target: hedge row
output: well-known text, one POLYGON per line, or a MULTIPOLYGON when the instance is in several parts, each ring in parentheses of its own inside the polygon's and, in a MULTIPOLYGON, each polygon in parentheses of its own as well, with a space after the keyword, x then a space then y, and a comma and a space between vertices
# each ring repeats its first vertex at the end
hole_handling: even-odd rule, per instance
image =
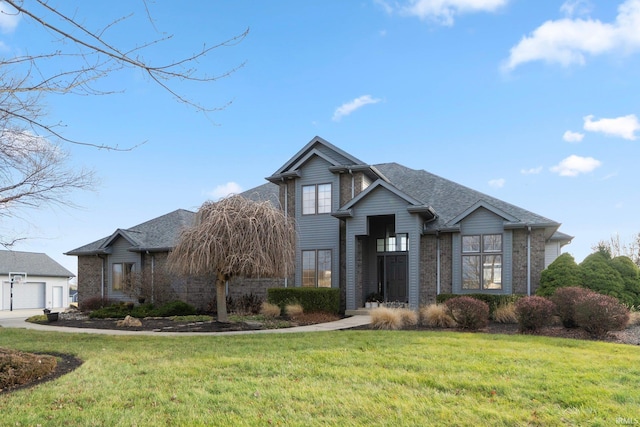
POLYGON ((514 303, 525 295, 504 295, 482 294, 439 294, 436 298, 436 302, 440 304, 444 303, 448 300, 454 298, 462 296, 467 296, 485 302, 489 307, 489 311, 491 317, 498 306, 507 305, 511 303, 514 303))
POLYGON ((340 290, 336 288, 271 288, 267 290, 267 302, 278 305, 284 313, 285 306, 289 304, 300 304, 303 308, 305 313, 316 312, 323 312, 339 314, 340 310, 340 290))

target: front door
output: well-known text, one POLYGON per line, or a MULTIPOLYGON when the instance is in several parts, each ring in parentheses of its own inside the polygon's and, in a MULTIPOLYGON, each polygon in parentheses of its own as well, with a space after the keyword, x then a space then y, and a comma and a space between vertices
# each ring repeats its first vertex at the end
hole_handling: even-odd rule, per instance
POLYGON ((407 281, 407 259, 406 255, 385 255, 386 296, 385 300, 388 302, 408 302, 407 281))

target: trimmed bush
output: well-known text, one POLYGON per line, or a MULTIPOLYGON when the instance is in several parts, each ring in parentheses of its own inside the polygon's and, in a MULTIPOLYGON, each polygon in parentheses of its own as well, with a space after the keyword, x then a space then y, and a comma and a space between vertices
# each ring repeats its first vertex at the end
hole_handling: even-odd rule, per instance
POLYGON ((540 285, 535 295, 547 297, 553 295, 556 290, 563 287, 577 287, 581 285, 581 279, 580 268, 572 256, 568 253, 563 253, 554 260, 546 269, 541 272, 540 285))
POLYGON ((497 308, 497 307, 511 303, 514 303, 525 295, 506 295, 484 294, 467 294, 463 295, 455 294, 439 294, 436 298, 436 303, 445 303, 447 300, 463 296, 470 297, 477 299, 486 303, 489 307, 490 318, 497 308))
POLYGON ((422 325, 430 327, 451 328, 457 325, 455 321, 450 317, 446 308, 443 304, 431 304, 427 306, 421 307, 419 312, 420 322, 422 325))
POLYGON ((580 265, 582 281, 581 285, 601 294, 612 296, 619 299, 623 296, 624 290, 624 282, 621 274, 611 264, 611 260, 607 258, 604 254, 597 252, 586 257, 580 265))
POLYGON ((373 328, 377 329, 392 330, 396 330, 401 329, 403 325, 402 318, 398 310, 383 307, 372 309, 371 314, 371 323, 373 328))
POLYGON ((577 302, 575 308, 575 320, 577 324, 595 337, 601 337, 605 335, 610 331, 625 329, 629 319, 629 310, 614 297, 606 295, 596 294, 592 294, 577 302))
POLYGON ((629 319, 627 323, 627 327, 636 326, 636 325, 640 325, 640 312, 636 311, 630 311, 629 314, 629 319))
POLYGON ((577 302, 596 293, 586 288, 576 287, 571 287, 565 287, 557 289, 550 299, 553 301, 556 307, 556 313, 559 317, 564 327, 569 328, 574 328, 578 327, 575 318, 575 307, 577 302))
POLYGON ((620 298, 621 302, 629 306, 640 305, 640 269, 628 256, 618 256, 611 260, 610 265, 618 271, 622 278, 624 288, 620 298))
POLYGON ((340 310, 340 290, 336 288, 271 288, 267 290, 268 295, 267 302, 278 305, 283 311, 287 304, 293 304, 297 303, 301 305, 306 313, 317 312, 324 312, 328 313, 339 314, 340 310))
POLYGON ((182 301, 174 301, 165 304, 152 311, 152 316, 159 317, 181 316, 194 315, 197 313, 196 309, 191 305, 182 301))
POLYGON ((553 302, 546 298, 538 296, 527 296, 517 301, 515 305, 515 312, 519 326, 520 332, 534 332, 549 324, 550 323, 555 310, 555 306, 553 302))
POLYGON ((510 324, 514 324, 519 322, 516 315, 515 307, 515 303, 510 303, 505 305, 501 305, 497 307, 493 314, 493 318, 497 323, 510 324))
POLYGON ((445 303, 449 315, 453 318, 457 325, 459 327, 463 329, 476 330, 486 327, 489 321, 489 305, 485 302, 469 296, 460 296, 447 300, 445 303))
POLYGON ((281 314, 281 310, 279 306, 277 305, 266 302, 263 302, 261 307, 260 314, 268 318, 272 318, 279 317, 281 314))

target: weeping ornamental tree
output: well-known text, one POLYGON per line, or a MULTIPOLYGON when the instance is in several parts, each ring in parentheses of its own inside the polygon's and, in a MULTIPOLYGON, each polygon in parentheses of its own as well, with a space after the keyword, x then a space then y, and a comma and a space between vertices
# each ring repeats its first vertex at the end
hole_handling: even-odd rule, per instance
POLYGON ((255 202, 238 195, 234 195, 216 202, 205 202, 197 212, 194 226, 183 231, 176 246, 170 254, 168 260, 170 272, 199 277, 215 278, 218 321, 227 322, 225 283, 234 276, 247 277, 284 277, 293 270, 295 255, 296 233, 293 221, 286 217, 284 212, 273 207, 270 202, 255 202))

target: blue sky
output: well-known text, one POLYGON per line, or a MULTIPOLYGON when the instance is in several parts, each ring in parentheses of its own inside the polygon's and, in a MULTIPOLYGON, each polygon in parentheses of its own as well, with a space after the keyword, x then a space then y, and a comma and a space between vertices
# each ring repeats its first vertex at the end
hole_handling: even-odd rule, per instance
MULTIPOLYGON (((176 101, 135 70, 123 69, 99 83, 101 88, 123 92, 98 97, 52 96, 45 99, 50 122, 64 122, 63 135, 73 139, 125 147, 147 142, 131 152, 116 152, 66 144, 74 166, 93 168, 101 181, 94 192, 73 193, 71 200, 82 208, 48 208, 23 213, 23 220, 2 224, 31 238, 14 249, 45 252, 75 273, 77 260, 62 253, 111 234, 115 229, 129 227, 179 208, 196 210, 204 201, 257 186, 317 134, 369 164, 393 162, 428 171, 522 207, 562 223, 561 231, 576 237, 566 249, 580 262, 597 242, 618 233, 624 242, 640 231, 637 173, 640 150, 639 140, 640 0, 575 0, 565 1, 485 0, 338 1, 196 1, 148 3, 154 25, 149 24, 142 3, 120 0, 109 2, 56 2, 78 15, 89 28, 99 28, 114 19, 133 13, 132 17, 105 33, 107 40, 128 48, 159 37, 159 30, 175 36, 144 53, 150 61, 167 62, 250 29, 248 36, 238 44, 217 49, 198 64, 199 71, 217 75, 244 63, 234 74, 210 84, 178 84, 173 88, 210 107, 230 105, 207 116, 176 101)), ((5 56, 58 48, 51 38, 26 19, 0 14, 0 52, 5 56)))

